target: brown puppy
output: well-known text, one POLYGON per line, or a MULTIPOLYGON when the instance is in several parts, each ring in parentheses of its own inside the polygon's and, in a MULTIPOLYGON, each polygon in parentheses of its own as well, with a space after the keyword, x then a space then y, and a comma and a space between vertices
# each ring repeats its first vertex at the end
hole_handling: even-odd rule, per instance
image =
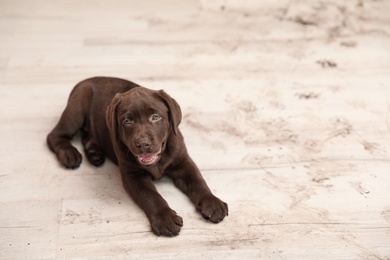
POLYGON ((228 213, 228 205, 213 195, 201 175, 197 167, 187 153, 183 138, 178 126, 181 121, 181 111, 178 103, 163 91, 156 91, 144 88, 125 80, 114 78, 95 77, 81 82, 73 90, 70 95, 67 106, 56 126, 47 137, 48 146, 56 155, 61 164, 68 168, 76 168, 80 165, 82 157, 76 148, 71 145, 71 140, 80 130, 82 134, 82 141, 87 159, 95 166, 100 166, 104 161, 106 156, 119 166, 124 187, 138 206, 144 210, 151 224, 152 231, 157 235, 173 236, 178 234, 183 224, 182 218, 173 211, 157 191, 151 179, 159 179, 164 175, 169 176, 174 182, 176 186, 186 194, 205 218, 215 223, 221 222, 228 213))

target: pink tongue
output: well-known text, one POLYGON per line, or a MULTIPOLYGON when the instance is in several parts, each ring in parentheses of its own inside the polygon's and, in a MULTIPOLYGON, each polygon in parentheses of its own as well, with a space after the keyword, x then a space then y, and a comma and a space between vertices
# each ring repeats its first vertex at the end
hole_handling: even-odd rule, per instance
POLYGON ((143 160, 149 160, 153 158, 154 156, 154 154, 148 153, 147 154, 143 154, 139 155, 139 159, 140 158, 143 160))

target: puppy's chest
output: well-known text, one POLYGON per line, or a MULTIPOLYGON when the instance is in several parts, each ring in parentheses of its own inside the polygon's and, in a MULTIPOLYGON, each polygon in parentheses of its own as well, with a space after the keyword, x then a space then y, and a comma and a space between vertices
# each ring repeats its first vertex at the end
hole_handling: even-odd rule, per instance
POLYGON ((163 167, 160 165, 154 165, 156 166, 149 167, 146 169, 152 176, 155 180, 159 180, 160 179, 164 176, 165 168, 167 167, 163 167))

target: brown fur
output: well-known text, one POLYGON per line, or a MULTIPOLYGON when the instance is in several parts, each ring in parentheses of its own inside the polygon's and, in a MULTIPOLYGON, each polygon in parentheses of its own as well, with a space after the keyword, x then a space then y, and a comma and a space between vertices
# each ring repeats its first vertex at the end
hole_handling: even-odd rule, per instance
POLYGON ((151 224, 152 231, 157 235, 173 236, 178 234, 183 224, 182 218, 173 211, 157 191, 151 179, 158 179, 165 175, 171 178, 176 186, 186 194, 205 218, 215 223, 221 222, 228 213, 228 205, 213 195, 201 175, 196 165, 189 156, 181 133, 178 127, 181 120, 181 111, 177 102, 162 90, 156 91, 141 87, 129 81, 115 78, 94 77, 80 82, 71 92, 67 106, 56 126, 47 137, 48 146, 56 155, 59 161, 64 167, 73 169, 78 167, 82 160, 82 156, 75 147, 71 145, 71 139, 81 130, 85 155, 91 164, 97 166, 103 165, 106 156, 118 165, 121 173, 123 183, 126 190, 138 206, 143 209, 151 224))

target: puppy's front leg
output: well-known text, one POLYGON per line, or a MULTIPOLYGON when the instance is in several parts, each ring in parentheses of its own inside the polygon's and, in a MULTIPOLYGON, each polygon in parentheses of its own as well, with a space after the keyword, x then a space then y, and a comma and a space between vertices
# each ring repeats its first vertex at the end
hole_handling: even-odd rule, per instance
POLYGON ((176 186, 187 195, 190 199, 195 205, 197 210, 200 211, 203 217, 215 223, 218 223, 224 219, 224 217, 228 215, 228 205, 217 197, 213 195, 202 176, 199 170, 195 164, 189 156, 185 160, 173 169, 172 168, 168 174, 173 180, 176 186))
POLYGON ((156 235, 171 236, 178 235, 183 224, 182 218, 176 214, 176 212, 169 207, 168 204, 157 191, 149 176, 147 174, 139 173, 130 173, 121 170, 123 183, 126 190, 135 202, 146 214, 150 222, 152 230, 156 235))

